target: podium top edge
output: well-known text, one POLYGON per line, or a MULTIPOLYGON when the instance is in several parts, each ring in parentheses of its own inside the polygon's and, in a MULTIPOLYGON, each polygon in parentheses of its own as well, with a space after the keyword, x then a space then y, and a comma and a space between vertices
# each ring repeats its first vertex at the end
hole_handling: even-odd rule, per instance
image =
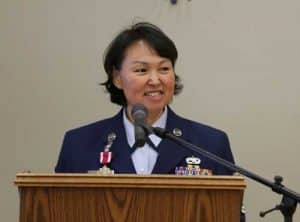
POLYGON ((35 187, 39 186, 46 187, 137 187, 144 188, 142 187, 162 188, 166 187, 183 188, 187 187, 197 189, 205 188, 212 189, 229 189, 244 190, 246 186, 244 177, 240 176, 185 176, 154 174, 148 175, 126 174, 100 175, 95 173, 91 174, 56 173, 17 173, 14 183, 19 187, 35 187))
POLYGON ((161 174, 121 174, 103 175, 96 173, 38 173, 27 172, 23 173, 17 173, 16 175, 16 179, 21 178, 28 178, 32 177, 39 178, 37 177, 46 178, 64 178, 62 177, 71 178, 151 178, 159 178, 166 179, 170 178, 170 179, 174 178, 193 179, 197 178, 198 179, 206 179, 227 180, 244 180, 244 177, 239 175, 229 176, 231 175, 191 175, 183 175, 161 174))

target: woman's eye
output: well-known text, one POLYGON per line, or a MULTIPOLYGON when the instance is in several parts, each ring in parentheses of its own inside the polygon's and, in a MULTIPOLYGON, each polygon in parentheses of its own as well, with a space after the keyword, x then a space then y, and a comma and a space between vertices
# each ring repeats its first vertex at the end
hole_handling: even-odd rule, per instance
POLYGON ((162 67, 159 69, 163 72, 168 72, 170 69, 170 67, 169 67, 165 66, 167 67, 162 67))
POLYGON ((147 71, 146 68, 139 68, 134 70, 136 71, 134 72, 141 73, 145 73, 147 71))

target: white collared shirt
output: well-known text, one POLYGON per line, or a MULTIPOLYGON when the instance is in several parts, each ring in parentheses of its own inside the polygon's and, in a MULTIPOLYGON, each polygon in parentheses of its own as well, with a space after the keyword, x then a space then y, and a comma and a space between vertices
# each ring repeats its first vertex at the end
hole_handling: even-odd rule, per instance
MULTIPOLYGON (((131 157, 137 174, 151 174, 151 171, 152 172, 157 159, 158 155, 157 151, 155 150, 150 146, 146 143, 143 147, 138 148, 132 153, 131 157)), ((124 108, 123 117, 123 121, 126 133, 127 140, 130 147, 134 147, 133 146, 135 142, 134 130, 134 126, 128 119, 126 115, 126 111, 124 108)), ((155 121, 152 125, 153 127, 157 127, 166 128, 167 114, 168 113, 167 108, 165 108, 159 119, 155 121)), ((161 138, 153 134, 152 133, 149 137, 153 144, 157 147, 161 141, 161 138)))

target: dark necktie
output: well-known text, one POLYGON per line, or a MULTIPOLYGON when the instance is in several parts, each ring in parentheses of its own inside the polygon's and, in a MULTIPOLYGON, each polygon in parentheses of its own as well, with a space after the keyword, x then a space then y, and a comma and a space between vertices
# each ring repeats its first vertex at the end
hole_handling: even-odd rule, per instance
MULTIPOLYGON (((148 145, 156 151, 157 151, 157 148, 154 144, 149 137, 147 137, 146 142, 148 145)), ((138 147, 136 144, 136 142, 131 149, 130 147, 131 155, 134 151, 135 153, 136 148, 137 149, 142 147, 138 147)))

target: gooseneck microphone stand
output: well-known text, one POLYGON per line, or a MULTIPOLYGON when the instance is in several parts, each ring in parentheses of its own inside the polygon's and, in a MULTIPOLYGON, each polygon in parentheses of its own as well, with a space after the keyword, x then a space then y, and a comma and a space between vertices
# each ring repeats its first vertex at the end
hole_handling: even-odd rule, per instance
POLYGON ((277 205, 273 208, 264 212, 259 213, 262 218, 267 214, 275 210, 280 210, 280 211, 284 217, 284 222, 293 222, 293 215, 296 209, 298 203, 300 203, 300 194, 286 187, 282 184, 283 178, 280 176, 275 176, 274 182, 268 180, 241 167, 238 166, 215 155, 209 152, 202 148, 188 142, 176 136, 169 132, 165 129, 157 127, 152 127, 144 124, 140 125, 145 131, 145 133, 147 136, 152 133, 156 134, 158 136, 163 139, 163 138, 167 138, 176 143, 183 146, 188 149, 200 154, 218 163, 235 172, 237 172, 262 184, 271 188, 275 192, 282 195, 281 203, 277 205))

